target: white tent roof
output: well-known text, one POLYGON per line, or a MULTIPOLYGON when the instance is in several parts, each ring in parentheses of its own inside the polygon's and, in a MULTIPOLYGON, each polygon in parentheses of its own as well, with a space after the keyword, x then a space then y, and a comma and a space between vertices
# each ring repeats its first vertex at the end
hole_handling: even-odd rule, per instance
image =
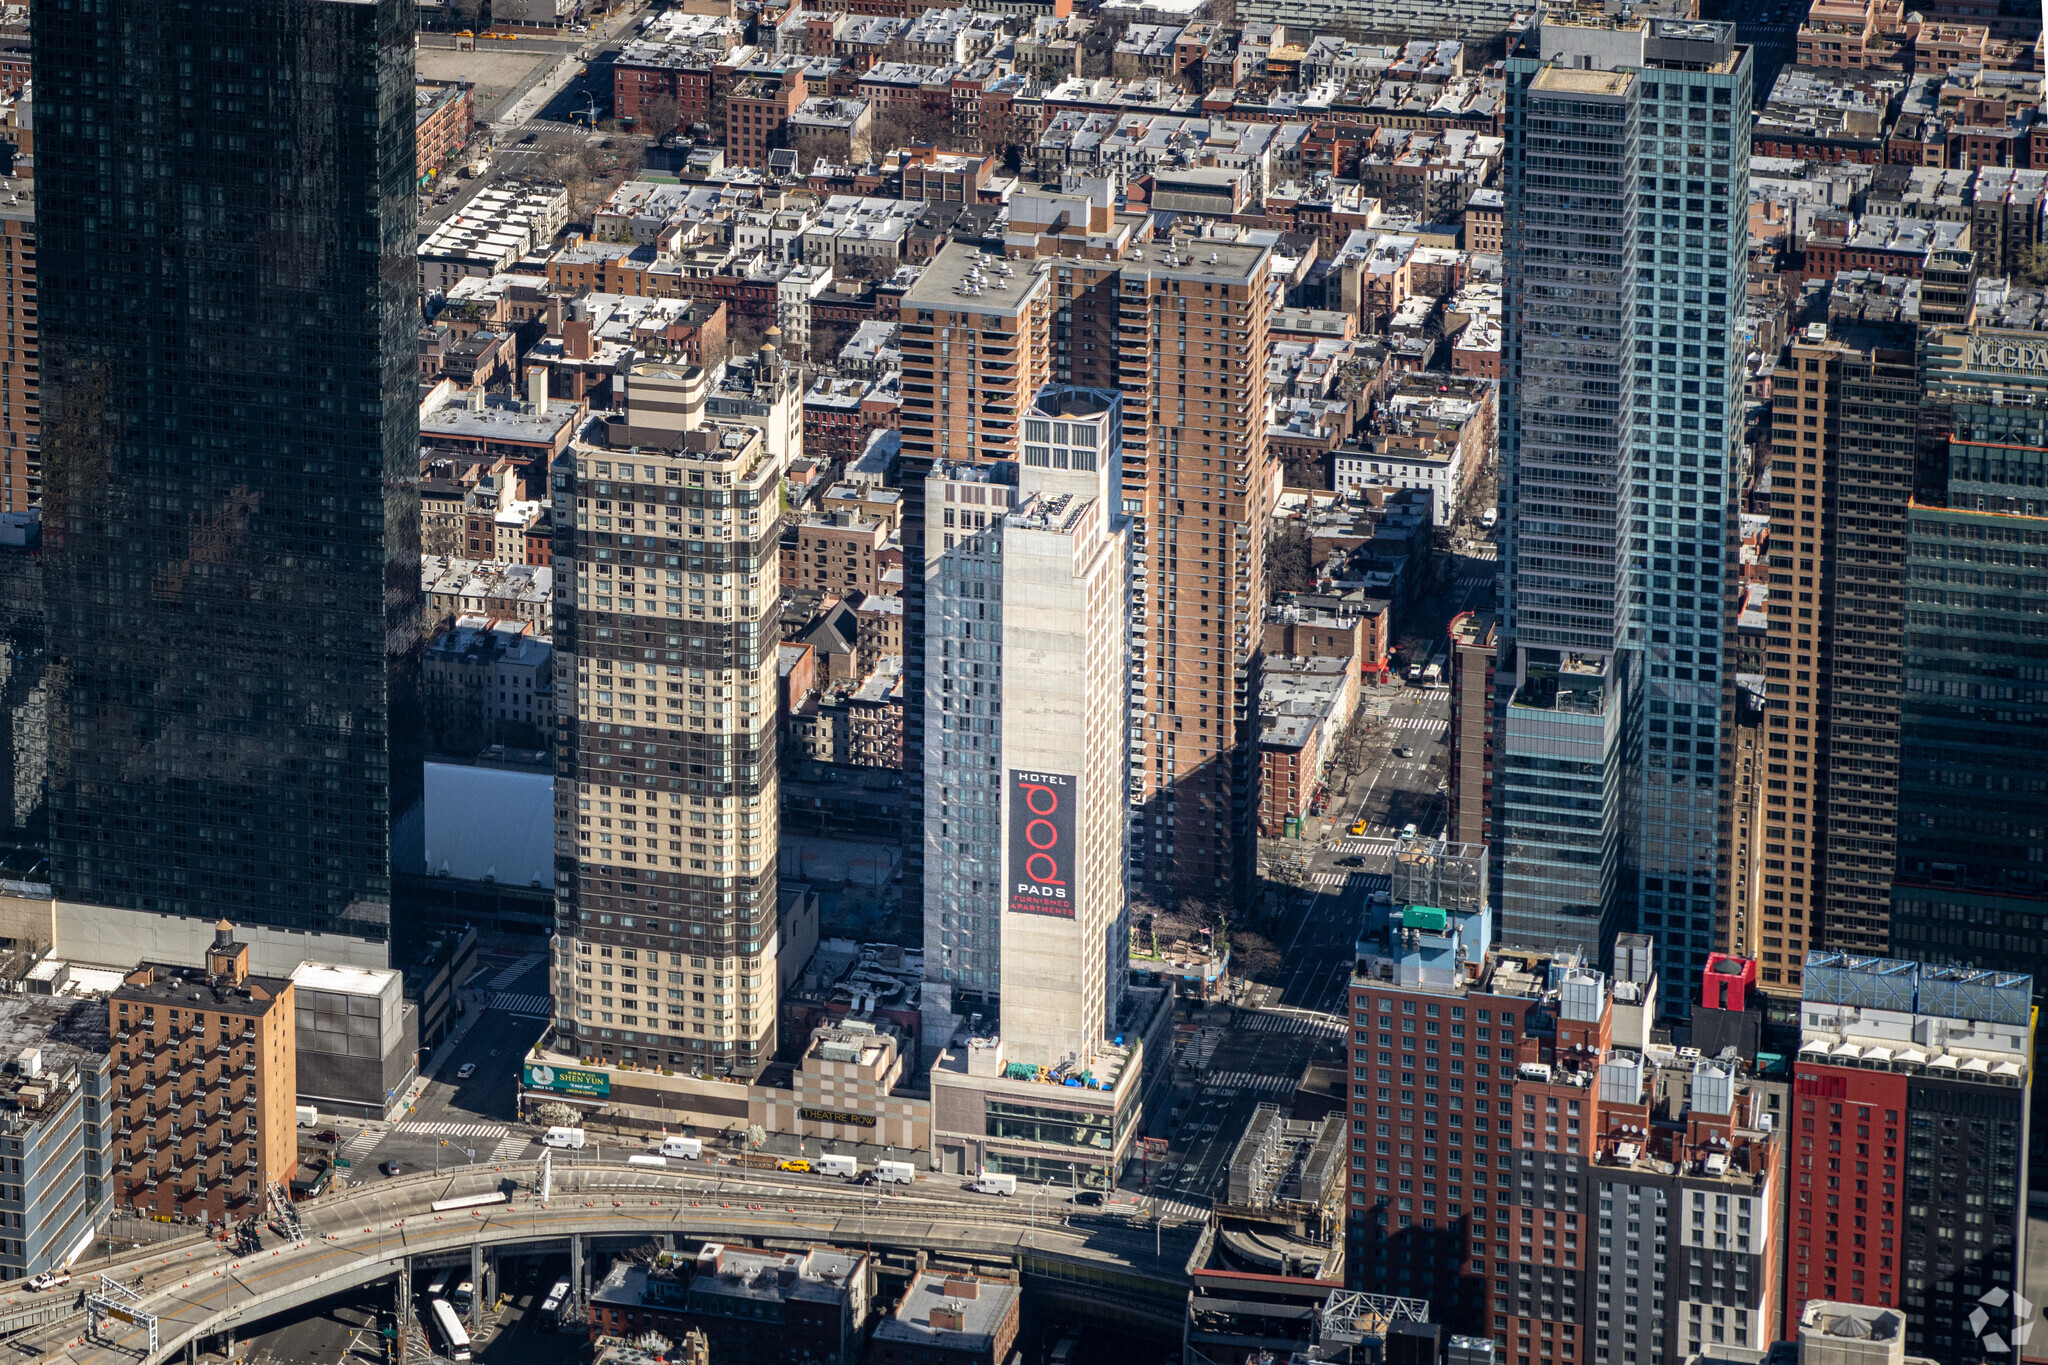
POLYGON ((430 762, 425 765, 425 860, 427 875, 476 881, 491 880, 515 886, 553 886, 553 817, 552 779, 548 774, 430 762))

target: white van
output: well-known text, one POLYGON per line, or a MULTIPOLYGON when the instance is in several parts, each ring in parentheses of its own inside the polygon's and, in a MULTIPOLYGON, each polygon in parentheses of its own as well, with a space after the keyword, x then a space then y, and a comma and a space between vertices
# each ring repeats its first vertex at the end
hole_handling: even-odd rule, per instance
POLYGON ((915 1181, 915 1168, 911 1162, 878 1161, 873 1169, 878 1183, 895 1183, 908 1185, 915 1181))
POLYGON ((297 1126, 306 1128, 317 1127, 319 1120, 318 1110, 315 1106, 296 1106, 296 1118, 297 1126))
POLYGON ((1487 508, 1483 514, 1481 520, 1482 526, 1489 529, 1493 528, 1498 522, 1498 512, 1496 508, 1487 508))
POLYGON ((665 1168, 667 1164, 666 1158, 660 1155, 648 1154, 635 1154, 628 1157, 628 1164, 665 1168))
POLYGON ((702 1157, 702 1141, 695 1138, 677 1136, 664 1138, 660 1150, 663 1157, 695 1160, 702 1157))
POLYGON ((813 1160, 813 1169, 821 1174, 851 1179, 858 1175, 859 1168, 856 1158, 847 1155, 825 1154, 813 1160))
POLYGON ((1016 1177, 1010 1174, 982 1173, 972 1187, 975 1192, 1003 1196, 1014 1196, 1016 1189, 1016 1177))
POLYGON ((554 1148, 571 1149, 581 1149, 585 1142, 585 1133, 580 1129, 565 1127, 550 1127, 543 1138, 544 1145, 554 1148))

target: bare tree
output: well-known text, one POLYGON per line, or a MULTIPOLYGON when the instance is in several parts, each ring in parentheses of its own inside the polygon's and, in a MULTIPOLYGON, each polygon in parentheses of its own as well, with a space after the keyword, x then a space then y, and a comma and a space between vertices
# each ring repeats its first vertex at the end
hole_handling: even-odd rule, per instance
POLYGON ((1313 539, 1307 527, 1299 522, 1289 522, 1272 535, 1267 544, 1267 586, 1272 593, 1311 591, 1315 585, 1315 564, 1313 539))
POLYGON ((813 320, 810 332, 810 361, 816 365, 831 365, 850 340, 857 325, 849 321, 835 320, 813 320))
POLYGON ((889 274, 875 258, 859 255, 842 256, 835 262, 834 273, 843 278, 861 281, 870 281, 889 274))
POLYGON ((678 100, 666 95, 659 95, 645 102, 641 107, 641 132, 655 137, 664 146, 680 124, 681 108, 678 100))
POLYGON ((750 316, 739 314, 731 314, 728 319, 727 336, 727 356, 741 358, 757 353, 766 342, 767 323, 750 316))
POLYGON ((893 102, 881 103, 874 113, 870 131, 870 142, 876 153, 917 145, 929 145, 950 151, 952 127, 950 117, 926 108, 919 102, 893 102))
POLYGON ((1081 62, 1081 75, 1085 78, 1097 78, 1111 75, 1114 49, 1131 24, 1126 19, 1098 20, 1082 41, 1080 58, 1081 62))

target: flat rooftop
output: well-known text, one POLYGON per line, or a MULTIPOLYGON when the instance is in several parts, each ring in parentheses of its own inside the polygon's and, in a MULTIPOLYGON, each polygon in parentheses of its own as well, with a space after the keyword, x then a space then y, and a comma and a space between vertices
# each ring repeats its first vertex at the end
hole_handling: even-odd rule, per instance
POLYGON ((1608 71, 1572 68, 1550 65, 1538 71, 1532 83, 1533 89, 1547 93, 1600 95, 1619 97, 1625 94, 1635 75, 1630 71, 1608 71))
POLYGON ((1048 286, 1047 276, 1029 261, 1011 262, 998 254, 956 241, 947 245, 924 269, 902 299, 901 310, 923 309, 976 312, 1011 317, 1021 314, 1048 286))

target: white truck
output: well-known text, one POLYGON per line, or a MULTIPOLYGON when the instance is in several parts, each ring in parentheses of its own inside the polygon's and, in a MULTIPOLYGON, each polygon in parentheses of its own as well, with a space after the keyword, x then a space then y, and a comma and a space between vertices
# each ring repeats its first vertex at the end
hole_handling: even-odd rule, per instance
POLYGON ((693 1160, 700 1159, 702 1154, 702 1141, 696 1138, 679 1136, 665 1137, 660 1148, 660 1154, 665 1157, 693 1160))
POLYGON ((972 1188, 975 1192, 1007 1197, 1015 1194, 1017 1182, 1014 1174, 1001 1174, 985 1172, 978 1176, 972 1188))
POLYGON ((543 1138, 544 1145, 552 1148, 565 1149, 581 1149, 585 1144, 585 1133, 580 1129, 565 1127, 550 1127, 543 1138))
POLYGON ((821 1174, 840 1177, 851 1180, 859 1174, 858 1160, 851 1155, 825 1154, 813 1160, 813 1169, 821 1174))
POLYGON ((319 1120, 317 1107, 301 1105, 296 1107, 296 1122, 298 1127, 307 1128, 317 1127, 319 1120))
POLYGON ((916 1173, 912 1162, 885 1161, 877 1161, 874 1170, 877 1182, 909 1185, 914 1182, 916 1173))

